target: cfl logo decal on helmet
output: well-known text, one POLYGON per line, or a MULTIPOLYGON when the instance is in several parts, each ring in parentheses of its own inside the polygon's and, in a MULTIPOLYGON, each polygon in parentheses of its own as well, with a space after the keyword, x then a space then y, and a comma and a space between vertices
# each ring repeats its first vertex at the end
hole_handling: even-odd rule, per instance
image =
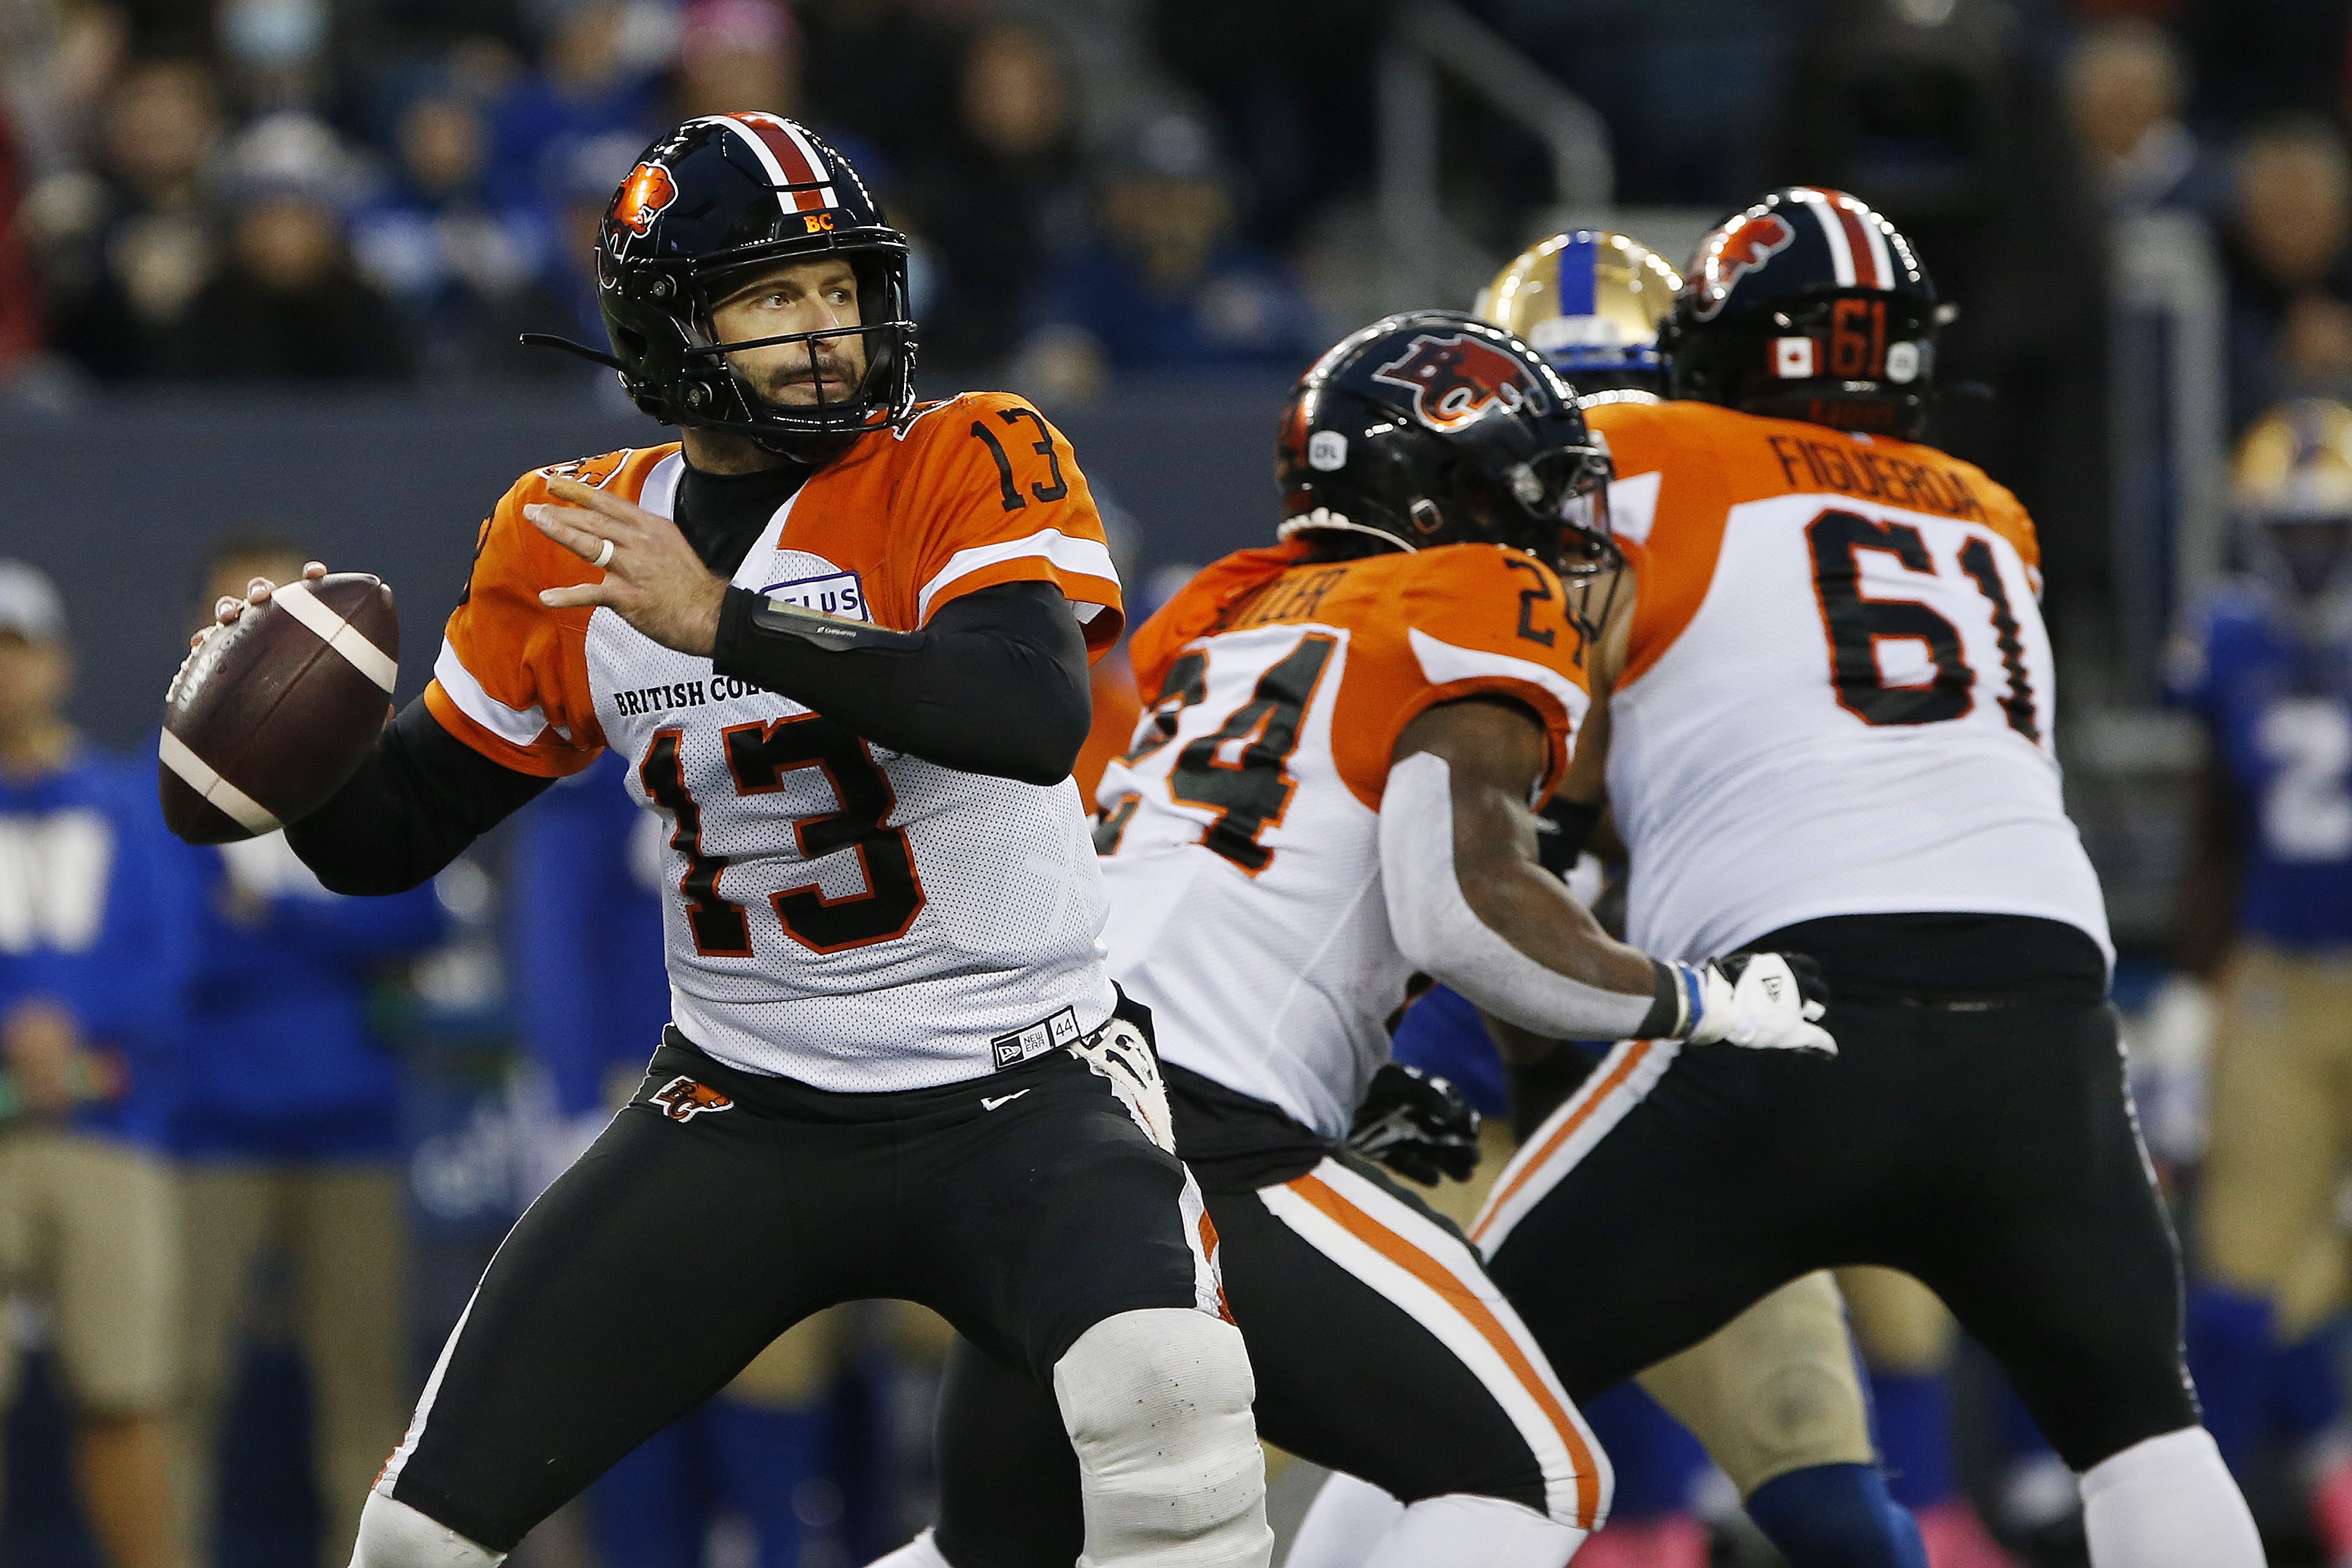
POLYGON ((1795 242, 1795 231, 1784 217, 1769 211, 1754 214, 1722 227, 1698 259, 1696 315, 1701 321, 1710 320, 1720 311, 1738 280, 1795 242))
POLYGON ((610 213, 611 221, 641 238, 649 236, 656 217, 677 199, 677 187, 668 170, 660 163, 648 161, 638 163, 620 187, 610 213))
POLYGON ((1414 336, 1404 353, 1376 369, 1372 379, 1411 391, 1416 417, 1433 429, 1450 432, 1497 408, 1511 414, 1525 408, 1540 415, 1548 406, 1543 392, 1523 374, 1523 368, 1514 357, 1480 338, 1467 333, 1444 337, 1424 333, 1414 336))
POLYGON ((722 1111, 734 1108, 732 1098, 681 1074, 666 1083, 650 1097, 650 1103, 659 1108, 667 1119, 681 1122, 689 1121, 699 1113, 722 1111))

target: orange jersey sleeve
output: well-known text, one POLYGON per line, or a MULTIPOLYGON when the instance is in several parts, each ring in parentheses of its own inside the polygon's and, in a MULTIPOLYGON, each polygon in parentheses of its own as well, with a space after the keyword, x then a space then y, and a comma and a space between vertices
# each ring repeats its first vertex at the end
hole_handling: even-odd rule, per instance
POLYGON ((1071 771, 1084 802, 1092 803, 1108 763, 1127 752, 1141 712, 1135 677, 1125 651, 1115 649, 1094 665, 1091 680, 1092 721, 1088 735, 1071 771))
POLYGON ((912 570, 919 626, 947 602, 982 588, 1014 581, 1043 581, 1055 584, 1079 611, 1090 656, 1097 658, 1117 642, 1125 620, 1120 586, 1095 501, 1066 439, 1027 402, 1008 393, 968 394, 924 415, 915 428, 922 447, 901 482, 907 488, 897 499, 901 514, 922 520, 922 544, 912 570))
POLYGON ((674 447, 619 453, 531 472, 510 488, 481 531, 467 585, 449 620, 425 700, 436 718, 451 734, 505 768, 542 777, 568 776, 590 765, 604 748, 583 652, 591 608, 551 610, 538 601, 542 589, 601 581, 602 573, 543 535, 523 514, 525 506, 548 500, 549 480, 560 475, 596 486, 627 485, 674 447))
POLYGON ((1392 611, 1351 655, 1334 723, 1334 756, 1342 775, 1368 805, 1379 799, 1398 738, 1413 719, 1437 704, 1479 696, 1503 696, 1527 707, 1546 728, 1548 758, 1537 798, 1547 797, 1565 773, 1575 733, 1589 706, 1584 637, 1569 613, 1569 594, 1551 569, 1522 552, 1487 544, 1467 544, 1426 551, 1396 561, 1396 579, 1386 586, 1392 611))

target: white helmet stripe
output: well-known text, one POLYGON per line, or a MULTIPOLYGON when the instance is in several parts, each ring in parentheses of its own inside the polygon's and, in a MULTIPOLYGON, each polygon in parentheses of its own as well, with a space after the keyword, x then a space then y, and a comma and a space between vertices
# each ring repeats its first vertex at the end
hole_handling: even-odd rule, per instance
POLYGON ((1874 214, 1856 213, 1856 220, 1866 239, 1872 258, 1876 266, 1876 279, 1880 287, 1895 288, 1898 278, 1882 226, 1874 214))
POLYGON ((688 123, 717 124, 734 133, 750 145, 777 192, 780 205, 786 213, 793 210, 791 194, 780 188, 791 183, 772 151, 762 139, 746 121, 737 116, 723 115, 702 117, 688 123))
MULTIPOLYGON (((806 160, 811 172, 819 181, 825 178, 827 165, 809 142, 798 126, 788 121, 780 120, 775 122, 806 160)), ((839 205, 835 188, 830 183, 824 183, 817 193, 822 207, 830 208, 839 205)))
POLYGON ((1817 195, 1809 195, 1806 201, 1824 233, 1832 258, 1836 282, 1841 287, 1853 287, 1857 279, 1855 259, 1843 225, 1830 198, 1817 195))

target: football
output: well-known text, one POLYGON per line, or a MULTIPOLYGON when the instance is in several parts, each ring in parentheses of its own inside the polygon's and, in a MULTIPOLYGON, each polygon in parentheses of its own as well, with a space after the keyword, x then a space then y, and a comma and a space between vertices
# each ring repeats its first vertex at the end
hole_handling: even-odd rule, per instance
POLYGON ((158 773, 166 824, 184 840, 195 844, 223 844, 267 834, 318 807, 351 776, 385 721, 397 675, 398 627, 393 591, 372 574, 346 573, 278 587, 268 602, 206 637, 187 657, 167 690, 158 773))

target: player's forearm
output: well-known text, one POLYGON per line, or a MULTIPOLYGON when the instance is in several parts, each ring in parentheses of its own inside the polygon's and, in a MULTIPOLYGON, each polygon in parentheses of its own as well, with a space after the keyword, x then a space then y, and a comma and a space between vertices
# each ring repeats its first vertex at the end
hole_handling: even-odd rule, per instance
POLYGON ((1536 1034, 1556 1038, 1603 1039, 1677 1034, 1690 1014, 1679 972, 1610 938, 1512 837, 1522 826, 1507 818, 1486 823, 1476 791, 1457 801, 1448 763, 1433 753, 1410 756, 1392 768, 1382 805, 1380 849, 1392 929, 1404 956, 1488 1013, 1536 1034), (1478 846, 1460 863, 1455 857, 1465 844, 1478 846))
POLYGON ((552 781, 519 773, 491 762, 446 732, 420 699, 411 704, 383 731, 352 778, 325 805, 286 828, 289 844, 330 889, 345 894, 386 895, 415 888, 441 871, 479 836, 543 791, 552 781))
POLYGON ((796 613, 742 589, 729 590, 713 660, 716 670, 800 701, 872 742, 955 770, 1051 785, 1067 777, 1091 723, 1091 698, 1084 639, 1066 601, 1050 584, 1015 582, 976 592, 945 605, 921 632, 907 633, 796 613))

